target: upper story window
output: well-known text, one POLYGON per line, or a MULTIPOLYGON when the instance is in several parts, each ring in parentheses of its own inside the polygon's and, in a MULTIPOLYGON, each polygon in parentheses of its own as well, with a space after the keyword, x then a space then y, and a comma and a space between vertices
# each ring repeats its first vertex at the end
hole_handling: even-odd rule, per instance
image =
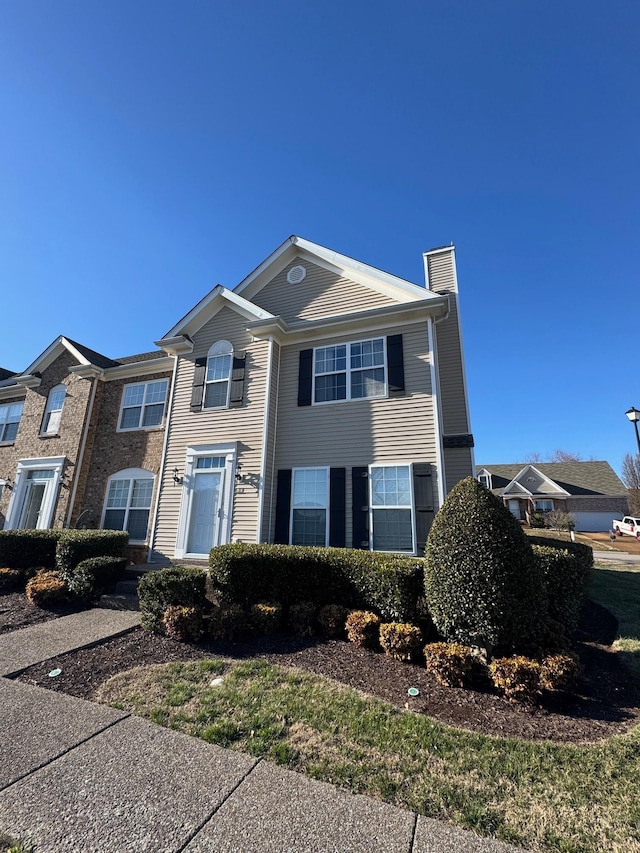
POLYGON ((113 475, 109 478, 102 525, 103 529, 124 530, 129 532, 131 541, 142 542, 146 541, 152 499, 154 480, 154 475, 150 472, 143 469, 126 469, 113 475))
POLYGON ((491 489, 491 476, 487 473, 483 473, 478 475, 478 479, 479 483, 486 487, 487 489, 491 489))
POLYGON ((164 379, 143 383, 132 384, 124 386, 119 424, 118 430, 133 430, 149 428, 159 426, 163 421, 168 388, 168 380, 164 379))
POLYGON ((384 337, 375 339, 316 348, 314 352, 313 381, 313 403, 320 403, 343 400, 383 397, 387 396, 387 377, 385 343, 384 337))
POLYGON ((0 405, 0 443, 11 443, 15 441, 24 405, 23 402, 19 402, 0 405))
POLYGON ((59 430, 62 411, 66 395, 66 386, 61 384, 54 387, 50 390, 48 398, 41 430, 41 435, 51 435, 56 434, 59 430))
POLYGON ((203 408, 207 409, 228 407, 229 403, 229 398, 233 360, 233 347, 228 341, 222 340, 213 345, 209 351, 206 364, 205 384, 203 408))

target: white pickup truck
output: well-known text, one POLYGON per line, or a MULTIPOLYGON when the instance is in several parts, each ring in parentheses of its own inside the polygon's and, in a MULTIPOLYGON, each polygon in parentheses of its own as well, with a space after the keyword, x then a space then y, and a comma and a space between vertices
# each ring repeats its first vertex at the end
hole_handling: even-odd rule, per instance
POLYGON ((618 536, 622 536, 624 534, 632 536, 640 540, 640 518, 638 517, 625 516, 622 520, 613 519, 612 526, 613 530, 618 536))

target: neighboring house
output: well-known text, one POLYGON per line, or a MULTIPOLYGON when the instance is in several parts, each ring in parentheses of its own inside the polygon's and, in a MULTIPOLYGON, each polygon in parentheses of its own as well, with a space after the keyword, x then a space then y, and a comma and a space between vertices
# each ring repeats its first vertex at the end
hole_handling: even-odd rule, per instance
POLYGON ((157 476, 161 461, 167 400, 174 362, 160 351, 117 360, 110 359, 61 335, 21 374, 6 373, 0 384, 0 526, 5 529, 20 528, 46 529, 72 526, 128 528, 132 542, 145 546, 157 476))
POLYGON ((553 510, 563 510, 572 514, 578 531, 602 532, 610 529, 613 517, 620 518, 628 512, 628 494, 624 485, 606 461, 491 465, 477 466, 476 478, 502 499, 515 517, 523 521, 528 521, 534 512, 544 513, 553 510))
POLYGON ((218 285, 156 344, 176 359, 175 387, 171 402, 159 502, 152 539, 153 558, 205 559, 212 545, 231 542, 265 542, 342 546, 421 555, 432 519, 452 485, 474 471, 457 306, 457 284, 453 246, 424 253, 426 289, 302 239, 292 236, 232 291, 218 285))

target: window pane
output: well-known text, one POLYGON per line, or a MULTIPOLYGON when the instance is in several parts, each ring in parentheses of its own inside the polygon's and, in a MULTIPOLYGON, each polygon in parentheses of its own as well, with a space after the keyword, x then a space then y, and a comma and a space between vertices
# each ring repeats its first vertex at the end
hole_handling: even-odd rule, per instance
POLYGON ((323 469, 303 469, 293 471, 293 483, 292 506, 298 508, 326 508, 327 502, 327 471, 323 469))
POLYGON ((315 402, 322 402, 346 399, 346 373, 315 377, 315 402))
POLYGON ((292 544, 296 545, 319 546, 326 546, 326 509, 303 510, 295 509, 293 511, 292 536, 292 544))
POLYGON ((317 349, 315 353, 315 374, 328 373, 342 371, 346 370, 346 345, 333 346, 317 349))
POLYGON ((61 410, 57 410, 46 413, 43 432, 49 434, 58 432, 58 430, 61 418, 61 410))
POLYGON ((371 468, 372 500, 372 506, 411 506, 410 473, 408 466, 371 468))
POLYGON ((159 403, 165 403, 168 384, 166 380, 148 383, 147 385, 146 404, 159 403))
POLYGON ((144 400, 144 392, 145 388, 144 384, 138 384, 132 385, 125 386, 123 400, 123 406, 127 407, 132 406, 141 406, 144 400))
POLYGON ((364 370, 352 373, 351 388, 351 396, 356 399, 377 397, 384 396, 386 392, 385 383, 384 368, 374 368, 376 369, 364 370))
POLYGON ((196 468, 201 470, 205 469, 220 468, 225 468, 225 457, 198 457, 196 460, 196 468))
POLYGON ((151 500, 153 488, 153 479, 149 478, 150 479, 137 479, 133 481, 133 486, 131 500, 131 507, 142 507, 149 508, 151 504, 151 500))
POLYGON ((10 423, 0 426, 0 441, 7 442, 14 441, 17 435, 19 423, 15 423, 10 423))
POLYGON ((223 380, 229 378, 231 367, 231 354, 209 357, 207 363, 207 372, 206 381, 209 382, 215 380, 223 380))
POLYGON ((131 407, 123 410, 120 425, 120 429, 126 429, 137 428, 139 427, 140 419, 141 407, 131 407))
POLYGON ((359 342, 351 345, 351 369, 358 369, 382 365, 384 364, 384 354, 383 339, 375 339, 377 340, 359 342))
POLYGON ((104 529, 119 530, 123 530, 124 525, 125 511, 124 509, 120 510, 107 510, 105 514, 103 526, 104 529))
POLYGON ((108 509, 117 508, 126 508, 128 501, 131 481, 128 479, 118 479, 110 481, 107 503, 108 509))
POLYGON ((373 514, 373 549, 377 551, 413 552, 411 509, 374 509, 373 514))
POLYGON ((128 516, 127 528, 131 540, 146 540, 149 514, 149 509, 131 509, 128 516))
POLYGON ((66 393, 66 389, 62 388, 63 389, 55 389, 50 392, 47 408, 48 411, 53 411, 62 409, 66 393))
POLYGON ((226 407, 227 403, 228 381, 223 382, 216 382, 206 385, 205 395, 204 408, 213 408, 226 407))
POLYGON ((164 403, 145 406, 142 425, 144 427, 155 426, 161 424, 164 412, 164 403))

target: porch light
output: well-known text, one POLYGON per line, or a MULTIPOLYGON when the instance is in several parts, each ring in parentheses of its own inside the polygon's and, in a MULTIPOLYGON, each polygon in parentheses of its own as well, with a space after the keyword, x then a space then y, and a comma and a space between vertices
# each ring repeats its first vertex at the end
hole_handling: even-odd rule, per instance
POLYGON ((173 469, 173 477, 172 477, 174 485, 182 485, 183 483, 183 478, 179 476, 178 468, 177 467, 173 469))
POLYGON ((640 436, 638 428, 638 422, 640 419, 640 411, 634 407, 632 407, 625 412, 629 420, 634 424, 637 443, 638 450, 638 454, 640 457, 640 436))

